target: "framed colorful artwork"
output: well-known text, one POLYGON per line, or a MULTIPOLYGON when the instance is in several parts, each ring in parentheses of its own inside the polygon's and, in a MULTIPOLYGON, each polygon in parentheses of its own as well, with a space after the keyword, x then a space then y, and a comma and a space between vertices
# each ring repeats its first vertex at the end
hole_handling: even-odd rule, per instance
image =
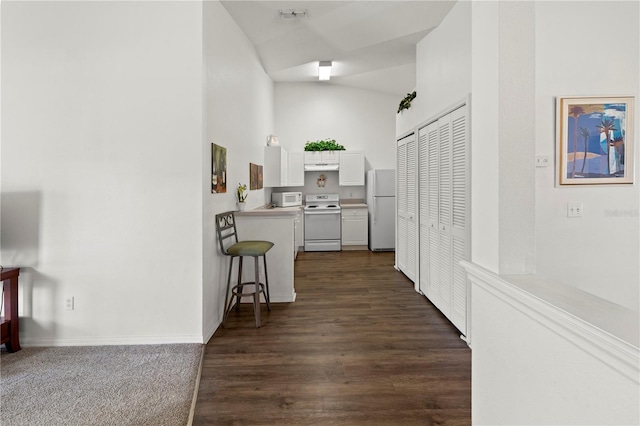
POLYGON ((226 193, 226 177, 227 157, 226 148, 212 143, 212 186, 211 193, 226 193))
POLYGON ((634 176, 634 97, 601 96, 557 97, 557 149, 556 164, 558 185, 569 185, 632 184, 634 176))

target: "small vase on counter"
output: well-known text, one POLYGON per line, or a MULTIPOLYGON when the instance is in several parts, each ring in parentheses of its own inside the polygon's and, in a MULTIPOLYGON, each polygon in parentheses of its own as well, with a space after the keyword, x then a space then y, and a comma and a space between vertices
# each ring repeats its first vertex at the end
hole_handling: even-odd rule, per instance
POLYGON ((245 211, 246 206, 246 202, 237 202, 237 205, 238 211, 245 211))

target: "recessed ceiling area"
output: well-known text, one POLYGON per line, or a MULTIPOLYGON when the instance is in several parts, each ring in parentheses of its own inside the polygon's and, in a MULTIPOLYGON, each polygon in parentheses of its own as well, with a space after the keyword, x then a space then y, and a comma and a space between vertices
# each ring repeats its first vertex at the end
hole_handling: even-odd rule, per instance
POLYGON ((441 23, 456 1, 259 1, 228 0, 220 2, 254 45, 268 75, 276 82, 318 82, 318 61, 332 61, 331 80, 321 83, 342 85, 403 96, 415 87, 416 44, 441 23), (281 17, 282 11, 306 11, 303 17, 281 17))

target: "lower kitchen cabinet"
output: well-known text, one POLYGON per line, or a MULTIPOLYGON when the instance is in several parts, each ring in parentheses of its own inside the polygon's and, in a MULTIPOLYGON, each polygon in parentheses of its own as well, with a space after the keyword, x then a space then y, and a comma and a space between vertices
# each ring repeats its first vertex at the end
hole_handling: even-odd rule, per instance
POLYGON ((368 242, 368 207, 365 205, 362 206, 354 207, 342 207, 342 250, 367 250, 368 242))
POLYGON ((297 215, 294 220, 294 259, 296 258, 300 247, 304 245, 304 240, 303 231, 304 227, 303 220, 304 215, 303 215, 301 210, 297 215))

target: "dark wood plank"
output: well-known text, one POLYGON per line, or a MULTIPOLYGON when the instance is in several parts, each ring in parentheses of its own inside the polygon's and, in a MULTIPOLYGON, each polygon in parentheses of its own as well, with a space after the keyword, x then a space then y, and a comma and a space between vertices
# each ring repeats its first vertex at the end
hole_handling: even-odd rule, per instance
POLYGON ((232 311, 225 327, 217 330, 206 349, 193 425, 471 425, 471 353, 459 333, 427 299, 414 291, 412 282, 393 268, 394 254, 359 251, 329 253, 299 253, 295 266, 296 303, 272 304, 272 312, 262 311, 263 325, 255 329, 251 304, 243 304, 239 312, 232 311))

